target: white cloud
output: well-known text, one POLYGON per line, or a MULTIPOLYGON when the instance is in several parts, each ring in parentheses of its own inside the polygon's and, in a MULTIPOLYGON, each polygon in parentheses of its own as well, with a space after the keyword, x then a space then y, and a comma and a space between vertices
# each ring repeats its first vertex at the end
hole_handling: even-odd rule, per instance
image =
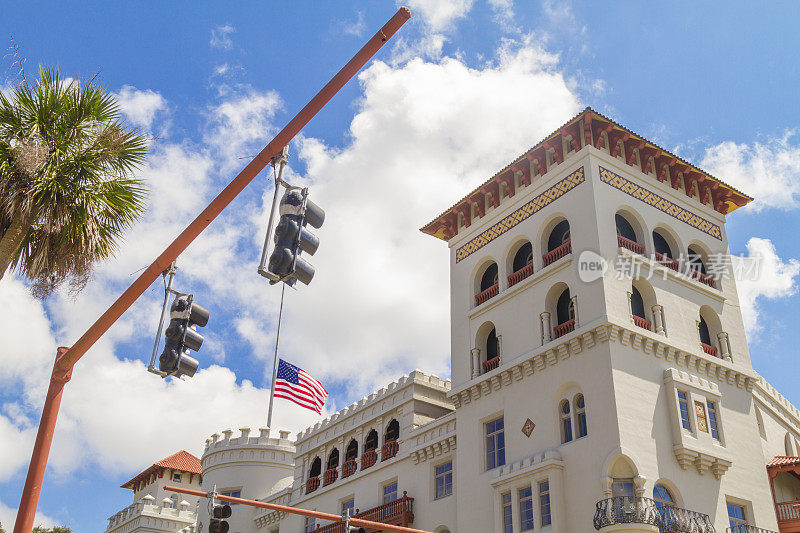
POLYGON ((752 338, 764 327, 760 320, 762 310, 760 304, 764 299, 786 298, 797 293, 797 277, 800 272, 800 262, 796 259, 783 260, 777 255, 774 245, 769 239, 757 238, 751 238, 747 244, 748 255, 743 257, 732 256, 735 273, 737 269, 741 272, 736 281, 745 328, 748 334, 752 338))
POLYGON ((411 9, 413 13, 419 14, 425 24, 432 30, 436 32, 445 31, 452 29, 453 23, 458 20, 465 17, 471 9, 475 0, 409 0, 397 3, 406 5, 411 9))
POLYGON ((213 48, 217 48, 227 50, 231 49, 233 45, 231 38, 229 37, 231 33, 235 32, 235 28, 231 24, 226 24, 215 27, 211 31, 210 46, 213 48))
POLYGON ((358 37, 362 36, 363 33, 366 28, 365 18, 363 11, 358 11, 356 21, 349 21, 341 23, 341 30, 344 34, 358 37))
MULTIPOLYGON (((2 526, 4 530, 11 531, 17 515, 17 509, 9 507, 2 502, 0 502, 0 526, 2 526)), ((34 521, 34 526, 41 526, 45 528, 51 528, 60 524, 59 522, 41 513, 37 512, 34 521)))
POLYGON ((727 141, 706 149, 700 166, 713 175, 753 197, 754 201, 748 204, 748 210, 759 211, 768 207, 784 209, 796 208, 800 203, 800 145, 797 141, 797 131, 786 131, 782 137, 768 139, 764 142, 756 142, 750 145, 727 141))
POLYGON ((116 96, 122 111, 132 124, 146 130, 151 130, 153 122, 157 113, 166 110, 166 101, 161 94, 151 90, 141 90, 129 85, 125 85, 116 96))

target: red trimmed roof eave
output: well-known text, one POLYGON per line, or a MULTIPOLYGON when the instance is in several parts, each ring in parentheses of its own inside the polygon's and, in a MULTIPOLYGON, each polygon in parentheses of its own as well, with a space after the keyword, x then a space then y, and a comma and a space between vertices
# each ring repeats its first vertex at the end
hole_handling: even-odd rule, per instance
POLYGON ((767 468, 776 468, 784 466, 796 465, 800 465, 800 457, 784 456, 776 456, 767 463, 767 468))
MULTIPOLYGON (((484 189, 521 161, 530 153, 539 148, 556 136, 560 135, 567 129, 590 112, 595 117, 608 122, 614 126, 637 137, 643 141, 650 144, 656 149, 668 155, 683 164, 743 198, 746 204, 754 199, 692 164, 649 140, 635 132, 587 106, 563 125, 555 130, 541 141, 527 150, 483 183, 420 229, 421 232, 435 236, 442 225, 443 220, 447 217, 457 213, 458 207, 472 196, 484 189)), ((737 208, 739 206, 733 208, 729 212, 737 208)))
POLYGON ((121 488, 129 488, 133 489, 136 483, 148 477, 160 469, 165 468, 186 472, 194 474, 202 475, 201 460, 186 451, 182 450, 174 454, 155 463, 121 486, 121 488))

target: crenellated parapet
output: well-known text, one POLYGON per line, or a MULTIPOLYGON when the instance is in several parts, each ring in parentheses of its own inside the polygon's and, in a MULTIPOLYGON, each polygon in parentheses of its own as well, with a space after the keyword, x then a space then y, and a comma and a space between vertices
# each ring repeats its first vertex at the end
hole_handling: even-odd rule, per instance
POLYGON ((181 501, 176 509, 169 498, 157 504, 153 496, 148 494, 133 504, 115 514, 109 518, 106 533, 119 533, 136 530, 160 530, 168 531, 179 530, 187 533, 195 531, 191 528, 196 527, 197 511, 185 500, 181 501))
POLYGON ((289 437, 289 431, 279 431, 278 438, 270 437, 270 428, 259 428, 259 433, 254 435, 250 427, 244 427, 239 429, 239 435, 234 438, 232 429, 226 429, 218 433, 213 434, 206 442, 205 449, 201 459, 204 477, 219 468, 240 463, 276 463, 289 466, 293 464, 295 448, 289 437))
POLYGON ((762 376, 758 375, 757 381, 755 382, 754 395, 763 405, 767 407, 782 419, 786 424, 795 429, 795 431, 800 431, 800 410, 795 406, 785 397, 780 393, 762 376))

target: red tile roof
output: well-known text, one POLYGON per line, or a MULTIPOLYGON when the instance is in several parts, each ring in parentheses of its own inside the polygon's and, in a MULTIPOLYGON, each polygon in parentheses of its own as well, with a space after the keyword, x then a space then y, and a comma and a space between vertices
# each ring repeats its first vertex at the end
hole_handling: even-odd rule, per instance
POLYGON ((121 488, 130 488, 135 490, 135 486, 139 482, 148 478, 153 474, 163 469, 170 469, 177 470, 194 474, 202 474, 201 462, 199 458, 183 450, 178 452, 155 463, 121 486, 121 488))
POLYGON ((776 467, 800 464, 800 457, 786 456, 776 456, 771 460, 767 463, 767 467, 776 467))

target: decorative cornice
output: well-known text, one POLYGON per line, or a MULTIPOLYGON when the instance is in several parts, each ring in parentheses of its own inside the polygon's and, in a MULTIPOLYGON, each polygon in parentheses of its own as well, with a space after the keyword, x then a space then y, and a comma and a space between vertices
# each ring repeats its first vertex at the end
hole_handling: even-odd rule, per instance
POLYGON ((471 402, 534 374, 545 370, 598 344, 611 341, 632 348, 695 372, 703 374, 716 381, 752 391, 758 377, 753 371, 736 367, 730 362, 703 353, 698 346, 695 353, 670 344, 668 338, 631 326, 617 324, 609 321, 601 325, 586 325, 535 350, 502 364, 498 368, 471 380, 451 392, 450 397, 457 409, 471 402))
POLYGON ((702 204, 710 200, 714 209, 725 215, 749 202, 753 199, 734 188, 589 107, 587 107, 543 140, 520 156, 421 229, 424 233, 449 241, 458 233, 460 216, 464 227, 470 227, 472 220, 473 208, 481 219, 486 213, 485 206, 488 200, 495 208, 500 204, 501 188, 507 197, 512 198, 517 190, 517 182, 523 187, 530 186, 534 177, 544 175, 553 168, 563 164, 564 160, 587 146, 606 149, 613 157, 618 157, 621 145, 625 152, 625 164, 638 168, 646 175, 653 175, 661 182, 668 180, 675 190, 682 186, 688 198, 696 196, 702 204))
POLYGON ((554 469, 563 470, 565 465, 561 455, 557 450, 550 449, 521 459, 503 466, 496 469, 491 485, 495 487, 522 477, 539 473, 541 471, 554 469))
POLYGON ((674 445, 673 450, 679 464, 683 470, 687 470, 690 466, 694 466, 699 474, 701 475, 710 470, 718 481, 722 477, 732 464, 732 461, 703 452, 684 445, 674 445))
POLYGON ((413 430, 407 440, 408 446, 414 446, 409 454, 415 465, 448 453, 456 449, 457 442, 456 423, 454 412, 452 412, 413 430))

